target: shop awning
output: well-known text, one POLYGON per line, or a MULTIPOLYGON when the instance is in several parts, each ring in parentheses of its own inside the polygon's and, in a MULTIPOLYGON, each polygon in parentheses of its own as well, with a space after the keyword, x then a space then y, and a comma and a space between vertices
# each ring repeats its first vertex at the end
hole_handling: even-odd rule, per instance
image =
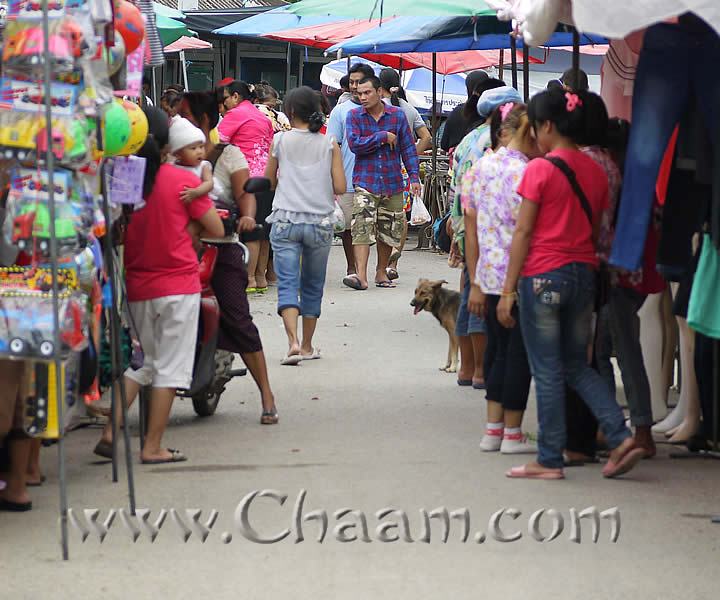
POLYGON ((213 34, 223 36, 257 37, 273 32, 295 28, 320 25, 336 22, 343 19, 328 16, 304 17, 288 12, 286 8, 282 7, 259 14, 255 14, 241 20, 237 18, 232 22, 219 25, 212 30, 213 34))
POLYGON ((481 0, 377 0, 376 2, 369 0, 302 0, 285 8, 288 12, 303 16, 332 16, 363 19, 378 18, 389 18, 395 16, 446 16, 489 17, 496 18, 496 11, 485 2, 481 0))

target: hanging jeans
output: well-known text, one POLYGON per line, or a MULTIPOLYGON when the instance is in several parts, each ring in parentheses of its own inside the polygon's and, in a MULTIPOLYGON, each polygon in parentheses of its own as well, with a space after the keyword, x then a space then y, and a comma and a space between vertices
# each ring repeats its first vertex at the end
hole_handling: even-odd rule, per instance
POLYGON ((720 63, 720 37, 711 28, 695 17, 683 15, 678 25, 657 24, 647 30, 638 65, 634 90, 633 119, 625 166, 623 186, 615 238, 610 260, 611 264, 630 270, 637 270, 641 264, 659 167, 674 128, 687 108, 690 88, 694 88, 709 131, 717 131, 720 118, 720 77, 716 74, 720 63))
POLYGON ((625 425, 624 415, 601 376, 586 363, 595 290, 595 272, 588 264, 572 263, 550 272, 521 279, 519 287, 520 297, 520 320, 532 374, 535 379, 539 428, 538 443, 538 462, 548 468, 560 468, 564 467, 563 452, 566 446, 565 381, 578 392, 597 419, 611 450, 632 435, 625 425))

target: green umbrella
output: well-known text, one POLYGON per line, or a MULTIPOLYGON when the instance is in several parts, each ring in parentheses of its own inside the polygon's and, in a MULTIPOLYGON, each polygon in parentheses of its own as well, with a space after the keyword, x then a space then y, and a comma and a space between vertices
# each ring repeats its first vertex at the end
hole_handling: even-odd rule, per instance
POLYGON ((314 16, 327 15, 351 18, 387 18, 395 16, 469 16, 496 17, 496 10, 491 9, 486 3, 480 0, 344 0, 340 3, 335 0, 303 0, 299 2, 283 8, 287 11, 302 16, 314 16))
POLYGON ((154 13, 158 16, 168 17, 169 18, 182 20, 186 18, 184 13, 176 9, 174 9, 158 2, 153 1, 152 4, 154 13))
POLYGON ((184 36, 190 36, 195 37, 197 36, 196 32, 189 30, 184 23, 175 20, 161 15, 157 15, 156 20, 157 26, 162 44, 166 46, 184 36))

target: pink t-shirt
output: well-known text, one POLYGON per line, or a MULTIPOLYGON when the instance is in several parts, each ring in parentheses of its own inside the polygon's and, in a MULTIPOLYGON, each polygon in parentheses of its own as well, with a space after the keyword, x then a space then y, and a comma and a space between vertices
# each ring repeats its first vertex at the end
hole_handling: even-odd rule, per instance
MULTIPOLYGON (((532 276, 552 271, 568 264, 578 262, 597 266, 598 262, 592 236, 592 229, 580 202, 563 173, 546 159, 535 159, 529 163, 517 192, 524 198, 539 205, 539 209, 527 256, 521 276, 532 276)), ((592 208, 593 222, 597 222, 608 205, 608 179, 603 169, 591 158, 579 150, 560 149, 548 154, 563 159, 573 171, 592 208)))
POLYGON ((218 126, 218 131, 221 142, 228 143, 238 147, 243 153, 248 163, 251 177, 264 176, 274 133, 273 126, 269 118, 250 102, 245 100, 226 114, 218 126))
POLYGON ((132 214, 125 237, 124 254, 128 300, 134 302, 175 295, 195 294, 201 291, 197 256, 186 228, 190 221, 198 219, 214 206, 209 196, 203 196, 186 205, 180 199, 180 193, 186 187, 197 187, 201 180, 192 173, 180 169, 170 164, 164 164, 159 169, 153 189, 143 208, 132 214))

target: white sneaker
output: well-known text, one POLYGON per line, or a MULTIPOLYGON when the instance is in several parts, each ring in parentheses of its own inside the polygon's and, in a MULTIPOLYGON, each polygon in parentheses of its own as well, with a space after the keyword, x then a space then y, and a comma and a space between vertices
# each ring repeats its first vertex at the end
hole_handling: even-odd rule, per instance
POLYGON ((536 454, 538 450, 536 445, 528 440, 527 437, 521 434, 517 434, 511 437, 505 436, 503 439, 500 448, 500 452, 503 454, 536 454))
POLYGON ((489 435, 487 432, 483 437, 479 445, 481 450, 484 452, 496 452, 500 450, 503 438, 501 433, 494 435, 489 435))

